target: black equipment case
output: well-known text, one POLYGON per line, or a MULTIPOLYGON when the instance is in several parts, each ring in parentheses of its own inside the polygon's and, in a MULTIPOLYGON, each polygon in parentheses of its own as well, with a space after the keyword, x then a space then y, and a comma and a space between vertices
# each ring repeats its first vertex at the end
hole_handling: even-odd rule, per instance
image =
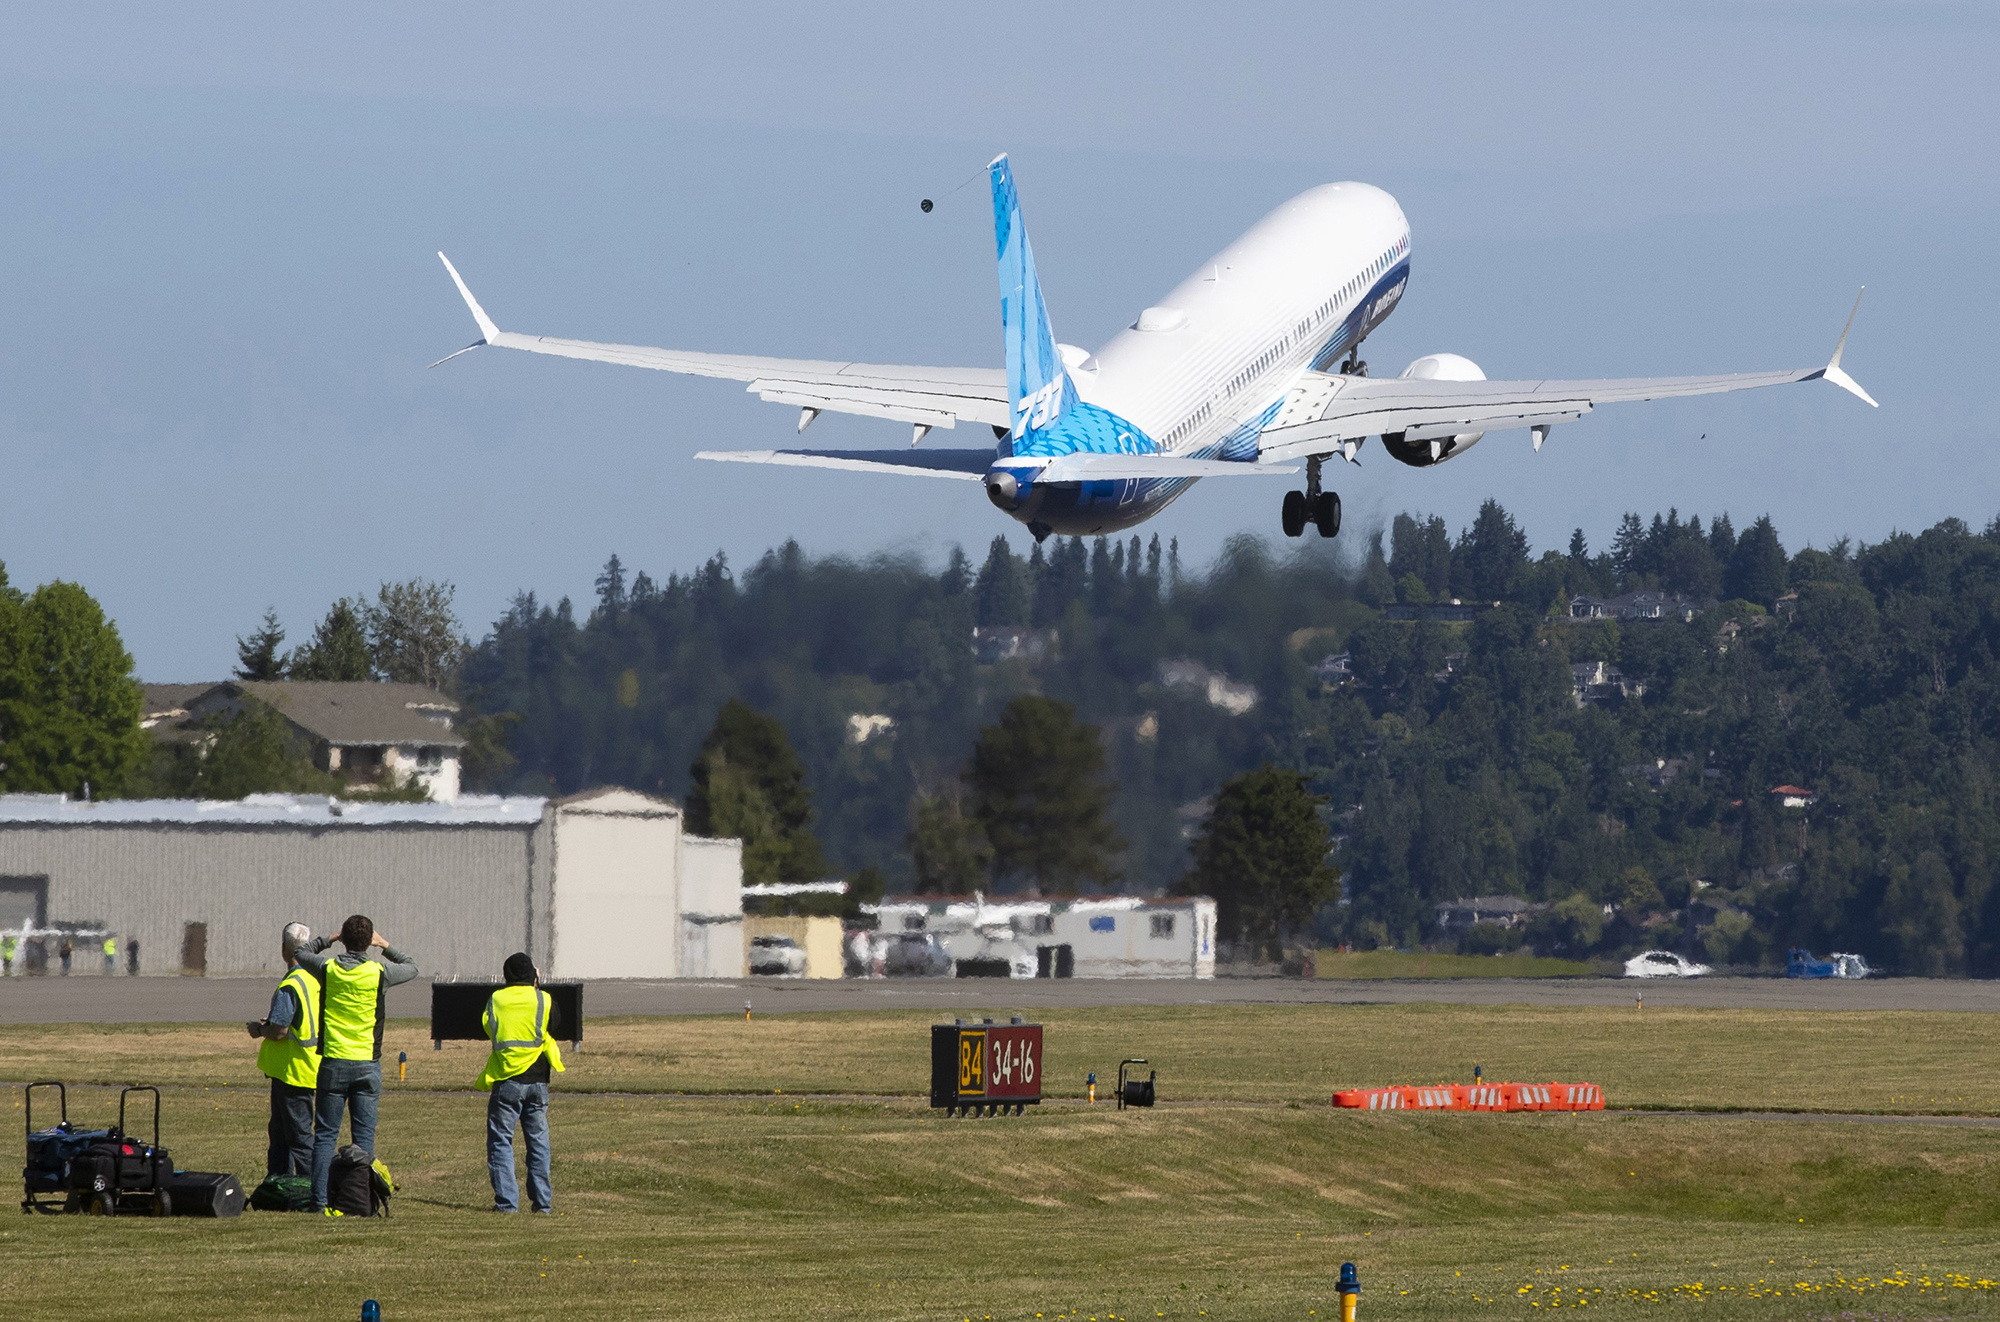
POLYGON ((246 1204, 246 1196, 236 1175, 224 1173, 180 1171, 169 1176, 168 1186, 172 1215, 222 1218, 240 1216, 246 1204))

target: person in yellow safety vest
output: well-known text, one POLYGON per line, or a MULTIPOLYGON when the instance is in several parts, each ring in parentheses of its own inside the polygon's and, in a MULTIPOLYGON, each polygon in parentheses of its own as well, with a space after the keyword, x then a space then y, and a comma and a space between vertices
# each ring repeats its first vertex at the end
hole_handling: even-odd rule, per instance
POLYGON ((526 952, 508 956, 503 967, 506 985, 491 995, 482 1021, 493 1048, 475 1086, 490 1093, 487 1114, 487 1156, 496 1212, 518 1212, 513 1136, 517 1119, 527 1148, 528 1192, 533 1212, 552 1212, 551 1154, 547 1113, 550 1072, 564 1072, 559 1048, 549 1032, 552 998, 539 988, 538 972, 526 952))
POLYGON ((0 939, 0 976, 12 976, 15 957, 18 946, 17 938, 10 933, 0 939))
POLYGON ((344 1110, 350 1122, 352 1143, 373 1158, 381 1080, 380 1061, 386 989, 418 976, 416 961, 386 942, 366 915, 355 914, 343 922, 339 939, 345 951, 332 957, 324 953, 332 944, 325 938, 315 938, 298 950, 299 963, 320 980, 322 995, 320 1013, 321 1060, 318 1075, 312 1166, 314 1212, 338 1215, 327 1207, 329 1176, 344 1110), (371 949, 381 949, 385 961, 378 964, 367 957, 371 949))
POLYGON ((268 1124, 267 1175, 311 1175, 314 1118, 314 1097, 319 1065, 321 983, 299 964, 298 951, 311 940, 311 931, 302 923, 289 923, 281 933, 281 955, 288 969, 274 993, 266 1018, 245 1024, 251 1036, 260 1040, 256 1066, 270 1079, 270 1115, 268 1124))
POLYGON ((115 935, 107 934, 102 944, 102 951, 104 963, 104 973, 108 976, 115 975, 116 967, 117 942, 115 935))

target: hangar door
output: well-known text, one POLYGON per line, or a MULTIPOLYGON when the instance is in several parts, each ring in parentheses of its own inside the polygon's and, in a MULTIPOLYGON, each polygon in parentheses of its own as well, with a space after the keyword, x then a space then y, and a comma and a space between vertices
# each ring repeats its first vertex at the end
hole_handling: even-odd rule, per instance
POLYGON ((38 929, 47 925, 48 878, 44 876, 0 876, 0 931, 22 932, 31 924, 38 929))

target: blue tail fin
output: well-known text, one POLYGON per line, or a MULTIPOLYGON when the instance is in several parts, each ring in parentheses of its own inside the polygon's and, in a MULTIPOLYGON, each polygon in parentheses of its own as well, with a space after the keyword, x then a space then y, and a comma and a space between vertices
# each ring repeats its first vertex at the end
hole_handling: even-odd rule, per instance
POLYGON ((1053 425, 1077 398, 1055 345, 1008 159, 1004 153, 989 164, 991 180, 1007 372, 1013 415, 1012 436, 1017 442, 1031 433, 1053 425))

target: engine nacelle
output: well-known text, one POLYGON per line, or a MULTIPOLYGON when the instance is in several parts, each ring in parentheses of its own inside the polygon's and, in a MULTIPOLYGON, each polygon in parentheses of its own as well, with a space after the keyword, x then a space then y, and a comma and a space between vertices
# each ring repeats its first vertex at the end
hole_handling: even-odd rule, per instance
MULTIPOLYGON (((1463 453, 1482 438, 1483 431, 1430 436, 1402 433, 1383 434, 1381 439, 1385 450, 1399 462, 1416 467, 1430 466, 1463 453)), ((1484 381, 1486 377, 1477 364, 1459 354, 1442 353, 1419 357, 1399 373, 1399 379, 1456 381, 1484 381)))

